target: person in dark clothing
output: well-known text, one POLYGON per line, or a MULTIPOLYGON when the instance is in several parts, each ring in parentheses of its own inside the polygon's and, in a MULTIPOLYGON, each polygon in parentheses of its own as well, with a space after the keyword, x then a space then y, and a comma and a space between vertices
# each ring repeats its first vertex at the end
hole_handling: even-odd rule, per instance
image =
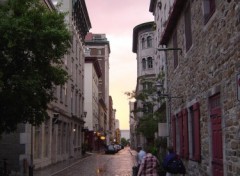
POLYGON ((174 174, 182 174, 184 175, 186 171, 184 166, 180 158, 179 159, 177 155, 174 151, 173 147, 168 147, 168 153, 164 159, 162 164, 164 169, 167 171, 166 176, 172 176, 174 174))

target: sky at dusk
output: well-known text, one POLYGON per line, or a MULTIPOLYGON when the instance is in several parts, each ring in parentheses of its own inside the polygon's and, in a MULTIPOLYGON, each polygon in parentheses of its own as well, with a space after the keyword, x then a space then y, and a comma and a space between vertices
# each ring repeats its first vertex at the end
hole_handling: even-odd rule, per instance
POLYGON ((143 23, 155 20, 151 12, 149 12, 150 0, 85 0, 86 4, 92 27, 89 32, 96 33, 106 34, 107 39, 110 43, 110 47, 111 51, 109 61, 110 59, 110 66, 109 75, 110 83, 109 87, 110 91, 110 96, 112 96, 113 102, 113 108, 116 109, 116 119, 119 119, 120 123, 120 130, 129 129, 129 98, 123 93, 128 92, 135 90, 136 85, 137 73, 137 69, 136 54, 132 52, 132 42, 133 28, 138 25, 143 23))

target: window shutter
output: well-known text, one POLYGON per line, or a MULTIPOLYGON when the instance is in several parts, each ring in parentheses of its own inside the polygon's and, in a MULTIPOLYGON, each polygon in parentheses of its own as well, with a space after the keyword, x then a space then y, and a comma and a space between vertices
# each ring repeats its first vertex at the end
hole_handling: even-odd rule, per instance
POLYGON ((183 143, 184 145, 183 140, 183 119, 182 112, 179 112, 178 115, 178 120, 179 124, 178 122, 179 127, 178 125, 180 132, 179 130, 180 134, 180 156, 183 157, 184 151, 183 153, 184 148, 183 143))
POLYGON ((188 130, 188 114, 187 109, 183 109, 182 113, 183 115, 183 147, 184 145, 183 150, 183 154, 184 158, 188 159, 189 155, 189 145, 188 130))
POLYGON ((170 118, 172 119, 172 134, 173 146, 175 152, 176 150, 176 119, 174 115, 170 118))
POLYGON ((193 105, 194 119, 194 139, 195 149, 194 158, 195 160, 200 161, 201 151, 200 135, 200 107, 199 103, 197 103, 193 105))

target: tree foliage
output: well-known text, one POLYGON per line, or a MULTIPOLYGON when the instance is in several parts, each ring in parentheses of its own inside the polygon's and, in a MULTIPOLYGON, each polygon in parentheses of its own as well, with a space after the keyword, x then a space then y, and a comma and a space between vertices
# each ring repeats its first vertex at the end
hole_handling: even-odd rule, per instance
POLYGON ((68 77, 67 72, 61 67, 63 55, 67 53, 69 46, 70 33, 64 20, 65 14, 55 10, 50 11, 43 3, 38 0, 9 0, 4 3, 0 4, 0 133, 14 131, 19 123, 24 123, 28 122, 34 125, 40 125, 48 116, 47 111, 46 113, 48 103, 54 99, 53 92, 54 85, 64 84, 68 77))
POLYGON ((121 144, 125 146, 129 143, 128 142, 126 138, 122 137, 121 140, 121 144))
MULTIPOLYGON (((125 92, 125 96, 126 95, 131 98, 135 98, 136 100, 137 101, 142 103, 142 106, 137 108, 132 111, 135 113, 142 112, 142 116, 138 118, 138 123, 137 132, 143 134, 146 138, 146 139, 150 141, 154 139, 154 135, 158 130, 158 123, 160 122, 164 122, 165 120, 165 116, 163 112, 158 109, 154 108, 154 107, 160 103, 164 106, 165 99, 161 97, 158 96, 159 92, 158 88, 154 85, 159 82, 163 83, 164 81, 164 73, 162 72, 160 73, 159 73, 155 79, 142 78, 140 84, 143 88, 144 86, 145 84, 147 88, 144 88, 140 91, 136 92, 135 91, 129 92, 125 92)), ((161 91, 164 91, 163 87, 161 91)))

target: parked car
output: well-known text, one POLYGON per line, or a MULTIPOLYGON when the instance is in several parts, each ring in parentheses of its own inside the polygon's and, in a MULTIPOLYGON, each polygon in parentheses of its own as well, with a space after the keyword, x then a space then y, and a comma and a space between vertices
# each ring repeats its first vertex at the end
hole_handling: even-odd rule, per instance
POLYGON ((106 146, 105 150, 105 154, 115 154, 117 151, 115 147, 113 146, 115 145, 109 145, 107 146, 106 146))
POLYGON ((121 149, 124 149, 124 145, 123 144, 119 144, 121 147, 121 149))
POLYGON ((114 144, 114 147, 118 153, 119 150, 121 150, 121 146, 118 144, 114 144))

